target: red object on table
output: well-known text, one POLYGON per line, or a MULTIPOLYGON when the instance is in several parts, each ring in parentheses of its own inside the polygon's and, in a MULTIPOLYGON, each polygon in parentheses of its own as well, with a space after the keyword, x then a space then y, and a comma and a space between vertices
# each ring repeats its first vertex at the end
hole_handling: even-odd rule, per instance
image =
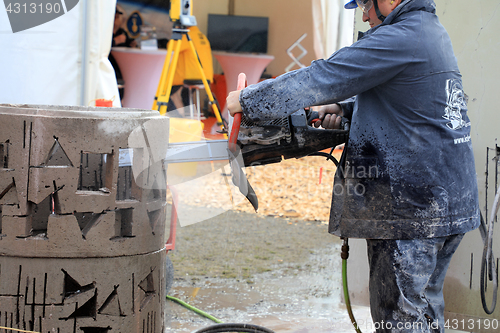
POLYGON ((102 99, 96 99, 95 102, 95 106, 98 107, 112 107, 113 103, 113 101, 112 100, 102 99))

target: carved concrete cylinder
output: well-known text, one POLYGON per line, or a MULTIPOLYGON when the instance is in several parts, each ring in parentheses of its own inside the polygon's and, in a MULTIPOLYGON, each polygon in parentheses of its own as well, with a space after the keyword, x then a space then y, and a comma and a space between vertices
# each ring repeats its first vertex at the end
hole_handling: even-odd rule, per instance
POLYGON ((155 333, 164 331, 166 236, 166 173, 163 163, 168 143, 169 120, 155 111, 124 109, 21 105, 0 105, 0 326, 38 332, 80 332, 93 333, 116 332, 140 332, 155 333))

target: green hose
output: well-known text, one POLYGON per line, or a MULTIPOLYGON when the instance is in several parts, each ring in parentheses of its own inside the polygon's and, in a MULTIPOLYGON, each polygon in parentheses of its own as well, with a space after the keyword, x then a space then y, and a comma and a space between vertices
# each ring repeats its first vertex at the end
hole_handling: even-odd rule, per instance
POLYGON ((252 332, 259 333, 257 332, 270 333, 275 333, 267 328, 251 324, 229 323, 224 323, 220 320, 210 315, 205 312, 200 310, 177 298, 167 295, 166 298, 172 301, 176 302, 182 306, 200 315, 217 323, 218 324, 208 327, 204 328, 193 333, 202 332, 233 332, 237 331, 242 333, 245 332, 252 332))
POLYGON ((347 310, 351 321, 357 333, 362 333, 358 326, 353 314, 350 301, 348 289, 347 274, 347 261, 349 248, 347 238, 344 238, 344 243, 342 246, 341 256, 342 260, 342 276, 343 284, 344 298, 347 310))
POLYGON ((172 301, 176 302, 190 310, 200 315, 217 323, 223 323, 222 321, 210 315, 203 311, 198 309, 179 299, 168 295, 167 294, 166 298, 172 301))

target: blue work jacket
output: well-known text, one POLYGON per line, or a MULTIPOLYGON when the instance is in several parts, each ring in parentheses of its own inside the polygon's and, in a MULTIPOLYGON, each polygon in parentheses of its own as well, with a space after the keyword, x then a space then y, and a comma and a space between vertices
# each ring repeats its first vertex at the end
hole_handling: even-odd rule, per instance
POLYGON ((409 239, 439 237, 467 232, 477 227, 480 221, 476 174, 470 134, 471 124, 467 114, 467 106, 460 73, 449 36, 436 15, 434 0, 405 0, 378 26, 371 29, 353 45, 341 49, 327 59, 316 60, 309 66, 248 87, 241 92, 240 100, 245 116, 255 121, 282 117, 307 106, 337 103, 343 106, 344 114, 352 118, 349 140, 344 153, 343 166, 338 169, 334 186, 329 232, 342 237, 381 239, 409 239), (354 96, 350 101, 342 102, 354 96))

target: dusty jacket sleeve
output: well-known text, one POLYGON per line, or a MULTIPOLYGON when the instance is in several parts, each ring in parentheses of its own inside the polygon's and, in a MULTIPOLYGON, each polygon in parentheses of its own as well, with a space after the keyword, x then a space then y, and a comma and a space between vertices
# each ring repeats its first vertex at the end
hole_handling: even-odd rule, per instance
POLYGON ((379 29, 373 33, 356 42, 352 46, 343 48, 334 53, 329 59, 322 59, 313 61, 310 66, 283 74, 274 79, 266 80, 246 88, 240 93, 240 103, 246 116, 254 121, 274 119, 286 116, 302 108, 310 106, 329 104, 343 101, 386 82, 398 74, 410 63, 419 59, 413 59, 414 50, 418 47, 417 38, 403 38, 391 31, 379 29), (413 40, 412 44, 406 40, 413 40))

